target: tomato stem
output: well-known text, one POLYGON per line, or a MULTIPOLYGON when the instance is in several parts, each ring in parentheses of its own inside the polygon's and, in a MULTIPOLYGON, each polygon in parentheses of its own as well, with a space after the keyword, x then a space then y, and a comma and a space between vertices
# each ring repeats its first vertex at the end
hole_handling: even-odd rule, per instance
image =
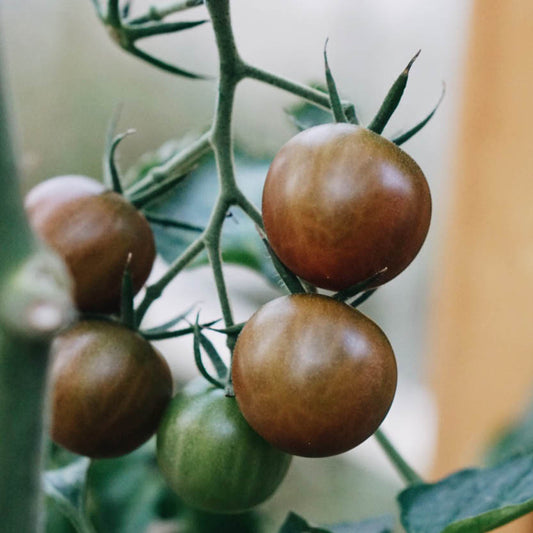
POLYGON ((148 12, 144 15, 128 20, 129 24, 140 24, 152 21, 159 21, 169 15, 194 7, 204 4, 203 0, 180 0, 165 7, 158 8, 154 6, 150 7, 148 12))
POLYGON ((413 470, 393 445, 391 442, 379 428, 375 433, 375 436, 378 442, 398 472, 407 485, 411 485, 423 483, 423 479, 413 470))

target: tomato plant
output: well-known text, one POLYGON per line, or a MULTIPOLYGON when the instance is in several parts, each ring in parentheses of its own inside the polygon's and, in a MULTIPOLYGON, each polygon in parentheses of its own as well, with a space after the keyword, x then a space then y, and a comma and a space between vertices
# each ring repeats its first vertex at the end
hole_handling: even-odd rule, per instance
POLYGON ((211 512, 226 513, 243 512, 262 502, 272 495, 284 478, 291 461, 291 456, 274 448, 254 431, 242 417, 234 398, 225 397, 223 391, 210 385, 201 378, 193 381, 174 398, 165 413, 157 434, 157 452, 158 462, 164 476, 170 485, 185 502, 194 507, 211 512))
POLYGON ((395 144, 365 128, 343 123, 316 126, 303 131, 287 142, 276 155, 269 169, 263 192, 263 215, 266 233, 274 251, 285 265, 304 280, 326 289, 340 290, 368 279, 386 269, 376 280, 376 284, 381 284, 393 278, 406 268, 421 248, 429 227, 431 212, 431 197, 425 177, 416 162, 395 144))
POLYGON ((108 321, 94 320, 82 320, 57 337, 52 344, 51 397, 52 411, 51 434, 54 441, 73 452, 95 458, 114 457, 128 453, 139 446, 153 435, 172 394, 172 381, 169 367, 161 355, 140 335, 120 324, 108 321))
POLYGON ((395 357, 389 342, 378 326, 358 311, 326 296, 308 294, 282 297, 270 302, 258 310, 247 323, 238 338, 234 353, 233 370, 233 384, 237 400, 245 418, 256 431, 272 444, 292 454, 314 457, 333 455, 349 450, 362 442, 375 432, 389 410, 395 392, 397 376, 395 357))
POLYGON ((74 279, 74 295, 77 306, 81 311, 104 312, 116 311, 119 307, 122 276, 130 253, 131 257, 129 265, 135 293, 141 288, 150 273, 155 257, 155 246, 152 231, 144 216, 138 211, 121 195, 104 189, 98 182, 83 176, 59 176, 40 183, 27 194, 25 205, 32 226, 39 236, 63 257, 74 279))
MULTIPOLYGON (((30 232, 14 182, 17 170, 5 118, 4 83, 0 83, 0 158, 2 234, 10 238, 0 257, 0 472, 0 512, 5 531, 38 531, 40 483, 77 531, 89 532, 102 499, 86 491, 90 461, 82 458, 49 472, 40 480, 41 442, 48 357, 51 344, 51 431, 54 441, 74 452, 96 458, 127 454, 157 432, 157 460, 163 476, 186 504, 213 513, 241 513, 265 501, 281 484, 294 454, 313 457, 331 456, 353 448, 373 434, 408 486, 399 496, 402 524, 409 533, 449 531, 487 531, 533 509, 532 456, 516 456, 502 466, 460 472, 435 484, 424 483, 379 429, 395 395, 397 368, 391 345, 379 327, 354 308, 379 285, 397 276, 416 256, 426 237, 431 215, 430 189, 420 168, 399 146, 425 126, 437 110, 391 141, 380 136, 399 103, 416 54, 391 87, 368 127, 361 127, 354 104, 340 97, 324 51, 326 91, 296 82, 246 63, 234 39, 229 0, 177 0, 164 7, 133 8, 130 0, 92 0, 95 12, 118 46, 156 68, 194 80, 205 78, 158 58, 137 43, 145 38, 178 32, 203 24, 207 19, 181 21, 171 15, 204 3, 217 46, 219 65, 214 112, 210 125, 196 139, 177 144, 154 161, 143 158, 124 181, 114 161, 114 151, 128 132, 114 136, 113 123, 106 142, 105 173, 115 192, 107 191, 96 181, 79 176, 60 176, 37 186, 27 197, 26 210, 34 230, 64 258, 73 276, 81 321, 65 330, 72 309, 66 309, 65 276, 57 261, 43 261, 44 254, 30 232), (236 171, 232 121, 237 85, 248 78, 294 94, 325 111, 337 123, 311 127, 292 138, 273 159, 264 185, 262 214, 248 196, 240 168, 236 171), (276 270, 290 294, 262 306, 246 324, 235 322, 223 265, 224 224, 235 213, 256 225, 276 270), (144 329, 144 315, 175 278, 204 253, 212 269, 223 325, 190 320, 187 312, 149 329, 144 329), (192 334, 192 355, 205 381, 193 381, 171 401, 172 383, 168 365, 148 341, 192 334), (208 211, 202 220, 183 220, 177 201, 173 209, 158 211, 164 202, 179 195, 184 179, 193 189, 202 174, 192 172, 210 154, 217 176, 208 186, 214 197, 191 201, 193 215, 205 204, 208 211), (132 296, 146 281, 155 257, 154 238, 147 220, 170 231, 189 232, 169 253, 171 264, 147 288, 138 304, 132 296), (207 334, 208 328, 226 336, 227 357, 221 356, 207 334), (83 316, 87 312, 116 313, 120 305, 120 318, 83 316), (339 291, 329 296, 316 294, 317 287, 339 291), (174 329, 184 319, 188 326, 174 329)), ((143 531, 159 519, 199 515, 172 495, 155 469, 154 448, 147 444, 136 457, 143 465, 126 483, 114 478, 110 492, 141 489, 123 500, 134 507, 123 521, 125 531, 143 531), (142 505, 150 509, 147 516, 137 514, 142 505)), ((379 518, 332 528, 336 530, 392 531, 394 521, 379 518)), ((292 512, 280 531, 302 532, 316 529, 292 512)), ((220 519, 207 520, 209 531, 222 531, 220 519)), ((242 531, 227 516, 229 531, 242 531)), ((96 523, 107 524, 101 513, 96 523)))

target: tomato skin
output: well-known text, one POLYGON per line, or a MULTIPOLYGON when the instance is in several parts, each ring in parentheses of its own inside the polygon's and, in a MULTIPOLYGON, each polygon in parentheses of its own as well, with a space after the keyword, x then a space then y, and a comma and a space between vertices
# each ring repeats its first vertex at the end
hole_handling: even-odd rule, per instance
POLYGON ((119 309, 122 278, 128 256, 132 254, 130 268, 135 293, 143 286, 151 270, 155 257, 155 245, 152 231, 144 216, 119 194, 105 190, 101 184, 85 176, 60 176, 42 182, 30 191, 24 201, 31 225, 38 235, 64 259, 74 279, 75 302, 80 310, 88 312, 112 312, 119 309))
POLYGON ((394 396, 397 379, 396 362, 390 343, 378 326, 358 311, 329 297, 313 294, 299 294, 279 298, 268 303, 257 311, 247 323, 238 337, 234 352, 232 375, 236 399, 244 416, 251 426, 271 444, 291 454, 309 457, 322 457, 342 453, 358 445, 375 432, 388 412, 394 396))
POLYGON ((264 185, 262 207, 265 230, 271 246, 283 263, 300 277, 320 287, 333 290, 341 290, 369 278, 385 268, 386 272, 376 281, 376 285, 389 281, 405 269, 418 253, 428 232, 431 215, 431 197, 427 182, 421 170, 413 159, 390 141, 364 128, 348 124, 325 124, 305 130, 294 137, 282 147, 272 162, 264 185))
POLYGON ((208 384, 202 377, 192 381, 174 398, 165 413, 157 434, 157 457, 160 468, 169 485, 188 505, 205 511, 219 513, 236 513, 243 512, 261 503, 271 496, 283 480, 290 465, 292 457, 274 448, 252 430, 241 415, 234 398, 224 397, 224 391, 208 384))
POLYGON ((140 335, 120 324, 107 321, 85 320, 79 322, 56 338, 52 344, 51 399, 52 411, 51 436, 56 443, 76 453, 94 458, 116 457, 130 452, 142 444, 155 433, 162 415, 172 396, 172 379, 169 367, 164 358, 140 335))

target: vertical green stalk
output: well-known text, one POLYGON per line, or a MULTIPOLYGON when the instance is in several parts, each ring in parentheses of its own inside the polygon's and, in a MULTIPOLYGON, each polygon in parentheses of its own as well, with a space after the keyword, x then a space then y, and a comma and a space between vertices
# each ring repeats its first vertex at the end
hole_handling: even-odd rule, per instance
POLYGON ((2 531, 31 533, 41 531, 41 483, 43 418, 48 361, 48 348, 51 335, 70 315, 69 297, 64 290, 64 269, 46 252, 40 252, 33 238, 25 217, 18 185, 18 176, 10 133, 4 82, 0 64, 0 213, 0 240, 2 247, 0 258, 0 490, 0 518, 2 531))

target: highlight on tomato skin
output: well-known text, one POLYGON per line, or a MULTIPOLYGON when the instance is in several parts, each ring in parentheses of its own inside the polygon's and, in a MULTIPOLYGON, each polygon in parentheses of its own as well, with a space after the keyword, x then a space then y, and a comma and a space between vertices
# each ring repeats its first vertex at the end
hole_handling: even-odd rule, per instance
POLYGON ((82 320, 58 336, 52 344, 51 351, 52 362, 50 386, 51 404, 51 423, 50 432, 53 441, 70 451, 93 458, 104 458, 117 457, 133 451, 153 435, 172 396, 173 383, 169 367, 162 355, 137 333, 118 323, 104 320, 82 320))
POLYGON ((235 396, 245 419, 264 438, 274 446, 291 454, 309 457, 321 457, 339 454, 349 450, 360 444, 376 431, 388 412, 395 394, 397 379, 397 368, 394 354, 388 339, 377 325, 361 313, 347 305, 326 296, 311 294, 298 294, 278 298, 261 307, 249 320, 238 337, 233 358, 232 374, 235 396))
POLYGON ((86 312, 114 312, 119 309, 122 278, 128 257, 131 253, 129 266, 132 277, 134 291, 138 292, 146 281, 154 263, 156 251, 153 233, 145 217, 121 195, 107 190, 97 181, 84 176, 68 175, 52 178, 42 182, 29 191, 25 199, 25 208, 31 225, 37 235, 63 258, 73 278, 74 284, 74 299, 79 310, 86 312))
POLYGON ((157 434, 157 458, 160 470, 169 485, 186 504, 203 511, 226 514, 242 513, 262 503, 274 493, 282 482, 289 468, 292 457, 270 445, 250 427, 241 414, 234 398, 225 396, 222 389, 214 387, 202 378, 196 378, 174 397, 164 415, 157 434))
POLYGON ((263 189, 262 208, 265 229, 269 242, 279 259, 299 277, 319 287, 332 290, 341 290, 368 279, 385 269, 385 273, 376 280, 377 286, 394 278, 408 266, 418 253, 427 235, 431 217, 431 196, 425 176, 415 161, 391 141, 364 128, 350 124, 338 123, 312 127, 297 134, 282 147, 272 161, 263 189))

